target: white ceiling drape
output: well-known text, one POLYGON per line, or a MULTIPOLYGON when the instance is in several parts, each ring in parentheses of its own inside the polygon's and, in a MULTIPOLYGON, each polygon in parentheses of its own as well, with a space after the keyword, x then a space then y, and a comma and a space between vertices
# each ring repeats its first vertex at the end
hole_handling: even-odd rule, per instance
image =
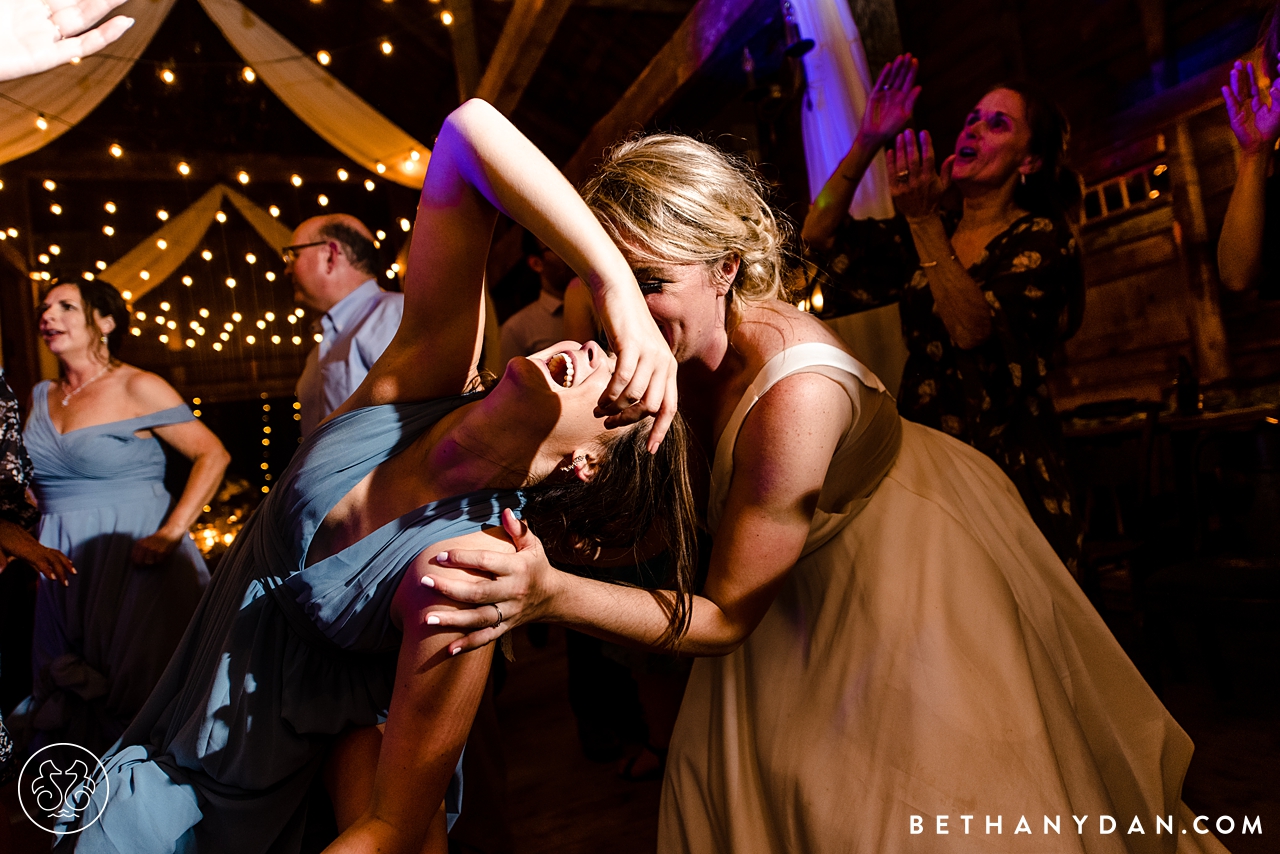
POLYGON ((225 200, 229 201, 272 249, 288 245, 292 231, 245 197, 224 184, 218 184, 210 189, 180 214, 175 216, 101 273, 99 277, 121 290, 130 292, 130 301, 135 301, 170 277, 200 245, 225 200))
POLYGON ((116 13, 135 18, 135 24, 117 41, 102 52, 82 58, 80 62, 0 84, 0 163, 7 163, 37 150, 51 142, 73 127, 98 106, 133 67, 170 11, 174 0, 129 0, 116 13), (48 129, 40 130, 35 123, 40 114, 44 115, 48 129))
POLYGON ((422 186, 430 150, 389 120, 324 70, 315 60, 305 54, 237 0, 199 0, 202 7, 245 61, 286 105, 321 137, 361 166, 399 184, 416 189, 422 186))
MULTIPOLYGON (((847 0, 791 0, 802 35, 815 40, 817 47, 804 56, 807 85, 807 98, 802 114, 802 128, 811 199, 815 198, 849 150, 865 110, 872 81, 862 43, 847 0)), ((857 218, 888 219, 894 215, 883 154, 878 154, 858 187, 849 212, 857 218)))

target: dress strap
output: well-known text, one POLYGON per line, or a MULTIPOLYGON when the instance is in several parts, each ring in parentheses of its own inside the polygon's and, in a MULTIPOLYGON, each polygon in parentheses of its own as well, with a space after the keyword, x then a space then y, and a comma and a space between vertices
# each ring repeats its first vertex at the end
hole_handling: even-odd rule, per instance
MULTIPOLYGON (((838 347, 820 342, 806 342, 784 349, 770 358, 760 370, 739 402, 717 444, 712 474, 712 493, 709 516, 718 516, 718 508, 722 507, 733 466, 733 451, 742 425, 751 409, 777 382, 795 373, 808 372, 821 373, 839 383, 849 391, 855 409, 852 430, 857 427, 860 407, 857 391, 848 380, 852 376, 868 388, 883 393, 888 393, 878 377, 859 361, 838 347)), ((713 526, 718 519, 709 519, 713 526)))

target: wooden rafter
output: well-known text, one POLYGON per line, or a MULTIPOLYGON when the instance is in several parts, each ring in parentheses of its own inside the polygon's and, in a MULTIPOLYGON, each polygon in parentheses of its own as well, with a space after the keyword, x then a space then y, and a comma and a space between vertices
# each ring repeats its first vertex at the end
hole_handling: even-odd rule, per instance
POLYGON ((771 14, 777 9, 776 3, 768 0, 699 0, 672 37, 660 50, 614 106, 592 129, 563 170, 572 182, 585 176, 591 164, 606 148, 630 131, 643 126, 667 106, 708 60, 723 48, 727 36, 740 21, 756 12, 771 14))
POLYGON ((506 115, 514 109, 542 59, 572 0, 515 0, 495 49, 474 95, 488 101, 506 115))
POLYGON ((450 28, 460 101, 465 101, 476 92, 480 78, 480 67, 475 27, 473 0, 453 0, 449 6, 453 19, 450 28))

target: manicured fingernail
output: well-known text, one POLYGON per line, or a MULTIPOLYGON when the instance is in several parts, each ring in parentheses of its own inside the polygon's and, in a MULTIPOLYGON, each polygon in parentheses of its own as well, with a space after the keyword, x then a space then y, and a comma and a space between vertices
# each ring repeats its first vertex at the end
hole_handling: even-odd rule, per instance
POLYGON ((426 621, 427 625, 440 625, 440 619, 434 615, 429 615, 426 621))
POLYGON ((435 588, 435 583, 433 579, 429 576, 424 576, 421 581, 422 585, 431 588, 435 588))
POLYGON ((461 652, 463 650, 459 647, 456 647, 451 650, 451 656, 455 656, 461 652))
POLYGON ((436 557, 437 563, 446 563, 449 559, 449 552, 440 552, 436 557))

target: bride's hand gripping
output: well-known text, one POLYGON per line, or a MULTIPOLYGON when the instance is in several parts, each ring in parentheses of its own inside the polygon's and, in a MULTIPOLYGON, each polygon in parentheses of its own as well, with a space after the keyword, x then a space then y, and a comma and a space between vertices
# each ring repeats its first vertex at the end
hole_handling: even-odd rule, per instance
POLYGON ((514 627, 529 622, 535 622, 550 615, 558 572, 550 565, 540 540, 508 509, 502 513, 502 527, 517 549, 515 554, 478 550, 457 549, 437 555, 436 562, 442 566, 472 569, 491 575, 491 579, 464 580, 428 574, 421 581, 441 595, 474 608, 433 612, 424 615, 425 624, 461 630, 469 633, 449 647, 452 655, 481 647, 496 640, 514 627))
POLYGON ((630 424, 650 415, 655 419, 648 441, 648 451, 656 452, 675 415, 677 406, 676 362, 668 344, 650 315, 635 279, 628 271, 627 280, 610 283, 593 282, 589 284, 598 316, 617 357, 614 375, 601 396, 596 409, 596 416, 607 415, 605 425, 610 428, 630 424))

